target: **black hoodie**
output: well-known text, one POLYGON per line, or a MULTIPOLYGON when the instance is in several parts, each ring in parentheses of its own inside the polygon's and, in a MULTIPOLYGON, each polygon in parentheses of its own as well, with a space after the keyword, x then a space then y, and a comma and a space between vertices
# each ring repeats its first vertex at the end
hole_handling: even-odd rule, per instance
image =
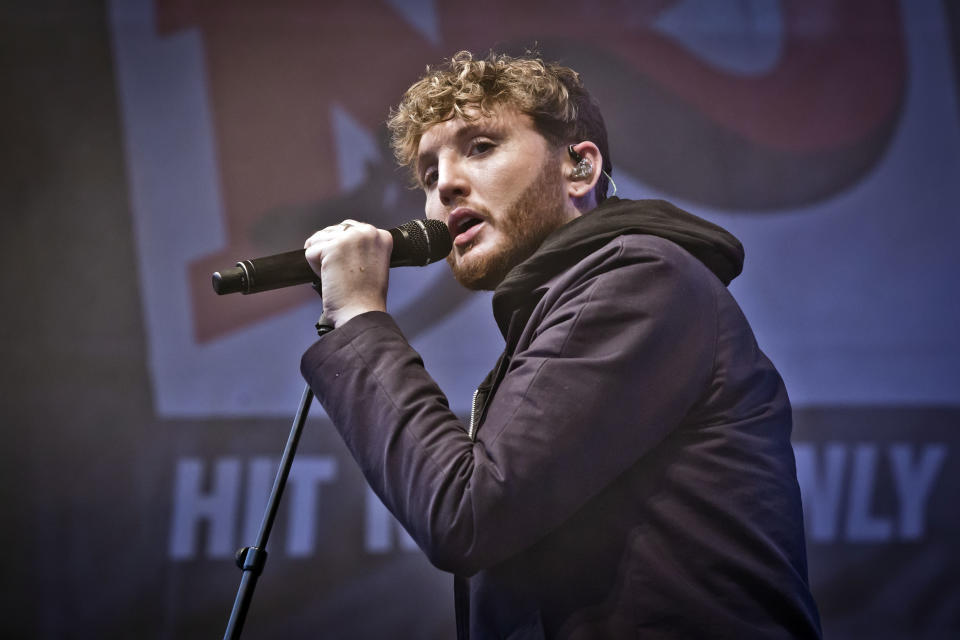
POLYGON ((512 351, 543 291, 541 287, 552 278, 571 267, 618 236, 633 234, 651 235, 668 240, 681 247, 700 261, 726 286, 742 272, 745 251, 738 239, 721 227, 659 199, 631 200, 610 197, 594 210, 571 221, 551 233, 530 257, 509 271, 494 293, 493 300, 494 317, 506 341, 506 349, 478 389, 474 401, 473 426, 478 426, 482 421, 487 400, 506 371, 512 351))
POLYGON ((508 345, 479 425, 464 425, 388 313, 363 313, 317 342, 303 357, 301 369, 373 489, 437 567, 458 575, 457 615, 461 637, 481 638, 819 638, 819 618, 808 587, 801 506, 790 439, 790 406, 780 375, 759 349, 748 324, 724 285, 739 272, 743 254, 736 240, 718 228, 662 202, 613 200, 551 234, 536 253, 511 271, 494 295, 494 310, 508 345))

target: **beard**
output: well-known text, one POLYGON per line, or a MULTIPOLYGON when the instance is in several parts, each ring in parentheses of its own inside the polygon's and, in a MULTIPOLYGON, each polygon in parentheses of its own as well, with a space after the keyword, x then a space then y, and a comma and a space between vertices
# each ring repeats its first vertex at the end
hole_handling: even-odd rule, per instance
POLYGON ((466 264, 458 263, 452 253, 446 258, 457 282, 469 290, 494 290, 511 269, 531 256, 539 247, 547 236, 568 221, 565 212, 566 203, 561 174, 556 167, 556 161, 548 156, 541 167, 537 177, 506 210, 505 214, 498 222, 499 231, 503 237, 499 245, 486 255, 477 257, 466 264))

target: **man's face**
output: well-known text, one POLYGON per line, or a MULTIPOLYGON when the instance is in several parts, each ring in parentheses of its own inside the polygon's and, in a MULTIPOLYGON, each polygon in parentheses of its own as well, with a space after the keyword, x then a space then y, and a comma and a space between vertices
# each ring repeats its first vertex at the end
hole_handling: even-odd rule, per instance
POLYGON ((536 131, 531 118, 512 108, 496 108, 491 116, 468 121, 457 118, 431 126, 421 138, 418 151, 417 172, 426 194, 426 217, 446 222, 455 241, 448 261, 458 282, 470 289, 494 289, 511 268, 531 255, 550 232, 578 215, 566 194, 561 152, 551 148, 546 139, 536 131))

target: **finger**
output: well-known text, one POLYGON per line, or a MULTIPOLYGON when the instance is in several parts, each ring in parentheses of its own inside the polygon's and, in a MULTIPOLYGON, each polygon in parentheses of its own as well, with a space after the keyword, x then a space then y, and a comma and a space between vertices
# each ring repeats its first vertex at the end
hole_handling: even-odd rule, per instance
POLYGON ((305 254, 308 259, 312 257, 319 257, 323 252, 325 247, 325 243, 323 239, 315 239, 316 234, 314 234, 305 246, 305 254))
POLYGON ((308 248, 317 243, 329 238, 339 227, 333 226, 335 227, 327 227, 315 232, 309 237, 307 239, 304 244, 304 248, 308 248))
POLYGON ((340 233, 351 227, 362 224, 352 220, 344 220, 343 222, 325 227, 308 237, 304 244, 305 249, 325 239, 329 239, 333 235, 340 233))

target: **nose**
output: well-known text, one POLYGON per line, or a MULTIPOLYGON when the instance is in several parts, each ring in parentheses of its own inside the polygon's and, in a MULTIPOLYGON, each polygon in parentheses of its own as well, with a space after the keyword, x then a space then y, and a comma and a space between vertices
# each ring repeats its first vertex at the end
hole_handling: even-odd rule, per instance
POLYGON ((469 195, 470 191, 469 181, 461 163, 454 160, 442 160, 437 168, 438 172, 437 181, 437 190, 441 203, 445 206, 450 206, 459 200, 469 195))

